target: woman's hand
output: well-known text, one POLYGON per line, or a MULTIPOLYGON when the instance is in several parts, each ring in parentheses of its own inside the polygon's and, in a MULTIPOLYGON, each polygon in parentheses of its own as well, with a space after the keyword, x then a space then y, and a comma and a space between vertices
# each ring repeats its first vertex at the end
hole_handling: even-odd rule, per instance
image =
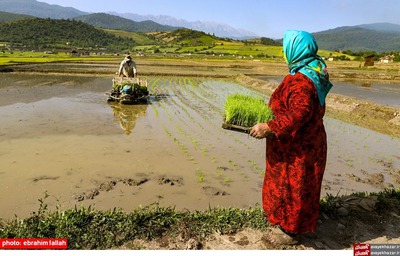
POLYGON ((273 133, 271 129, 269 127, 267 123, 259 123, 257 124, 251 128, 250 133, 249 131, 250 136, 251 136, 258 139, 262 139, 272 135, 273 133))

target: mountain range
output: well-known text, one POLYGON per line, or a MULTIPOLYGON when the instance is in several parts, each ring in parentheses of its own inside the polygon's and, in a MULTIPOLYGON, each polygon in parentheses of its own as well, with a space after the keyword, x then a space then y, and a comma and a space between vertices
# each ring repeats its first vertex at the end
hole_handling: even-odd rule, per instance
POLYGON ((142 15, 130 13, 122 13, 110 12, 110 14, 115 15, 136 21, 140 21, 151 20, 160 24, 173 26, 178 27, 183 27, 191 29, 196 30, 202 31, 206 33, 213 34, 219 37, 226 37, 234 39, 246 39, 260 37, 253 32, 241 29, 234 28, 228 25, 214 22, 208 22, 196 21, 192 22, 182 19, 178 19, 170 16, 164 15, 142 15))
POLYGON ((78 20, 94 26, 103 28, 112 29, 122 30, 132 32, 146 32, 167 31, 171 31, 179 28, 166 25, 162 25, 151 20, 146 20, 138 22, 128 19, 124 18, 114 15, 103 13, 95 13, 76 17, 75 16, 74 20, 78 20))
MULTIPOLYGON (((26 17, 25 15, 42 18, 65 19, 72 19, 82 21, 91 25, 102 28, 124 30, 132 32, 169 31, 183 27, 204 32, 218 37, 235 39, 254 38, 259 37, 252 32, 233 28, 228 25, 224 24, 209 22, 190 22, 172 17, 163 15, 157 16, 126 13, 121 14, 117 13, 91 13, 83 12, 74 8, 48 4, 34 0, 0 0, 0 22, 12 19, 20 19, 26 17), (21 14, 17 16, 13 16, 9 13, 21 14)), ((400 25, 388 23, 375 23, 373 24, 363 24, 356 26, 351 26, 341 27, 314 33, 320 49, 324 49, 334 51, 338 50, 365 51, 387 52, 400 50, 400 25)))
POLYGON ((400 51, 400 25, 388 23, 374 23, 372 24, 364 24, 356 26, 347 26, 319 32, 315 33, 314 34, 319 46, 319 48, 333 51, 342 50, 350 50, 354 52, 361 51, 372 51, 381 52, 400 51))
MULTIPOLYGON (((241 29, 237 29, 225 24, 223 24, 212 22, 202 22, 198 21, 194 22, 189 22, 185 20, 178 19, 168 16, 147 16, 136 14, 126 13, 122 14, 114 13, 109 13, 115 16, 119 16, 131 20, 138 22, 149 21, 149 20, 160 24, 172 27, 183 27, 201 31, 211 34, 214 34, 219 37, 227 37, 237 39, 241 39, 258 37, 255 33, 241 29)), ((41 18, 66 19, 70 19, 89 14, 89 13, 81 11, 71 7, 64 7, 57 5, 53 5, 33 0, 0 0, 0 11, 29 15, 41 18)))
POLYGON ((83 15, 88 14, 88 13, 81 11, 71 7, 64 7, 57 5, 51 5, 43 2, 39 2, 35 0, 0 0, 0 11, 20 14, 24 14, 42 18, 65 19, 72 18, 83 15))

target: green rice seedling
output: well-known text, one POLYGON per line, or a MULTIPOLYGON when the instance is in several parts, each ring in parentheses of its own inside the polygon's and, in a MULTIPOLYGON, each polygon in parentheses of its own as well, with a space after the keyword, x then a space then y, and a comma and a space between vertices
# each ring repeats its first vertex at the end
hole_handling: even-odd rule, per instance
POLYGON ((157 118, 159 118, 159 113, 157 108, 153 105, 152 106, 154 111, 157 118))
POLYGON ((204 181, 204 176, 205 176, 203 171, 199 168, 197 168, 198 180, 199 183, 203 183, 204 181))
POLYGON ((264 101, 261 97, 254 97, 249 95, 237 94, 232 94, 227 97, 226 102, 224 106, 225 112, 225 122, 234 125, 245 127, 251 127, 258 123, 266 122, 272 119, 273 115, 272 111, 269 107, 264 101))

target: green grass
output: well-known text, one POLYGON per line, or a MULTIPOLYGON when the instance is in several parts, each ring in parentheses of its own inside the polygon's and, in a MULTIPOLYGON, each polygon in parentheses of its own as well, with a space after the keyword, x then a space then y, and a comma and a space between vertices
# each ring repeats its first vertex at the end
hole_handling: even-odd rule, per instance
POLYGON ((141 45, 148 44, 153 44, 154 42, 154 40, 152 40, 144 34, 143 33, 139 33, 124 31, 120 30, 104 29, 103 30, 107 32, 115 35, 121 37, 126 38, 130 38, 134 40, 135 42, 136 43, 141 45))
POLYGON ((258 123, 266 122, 272 119, 273 115, 272 111, 266 103, 265 103, 263 98, 259 97, 255 97, 247 95, 236 94, 232 94, 227 97, 226 102, 224 106, 225 112, 225 122, 235 125, 246 127, 251 127, 258 123))
POLYGON ((93 208, 76 207, 65 211, 48 212, 44 199, 39 199, 40 205, 38 212, 34 212, 29 218, 10 221, 6 223, 0 221, 0 238, 24 238, 28 237, 43 238, 68 238, 68 249, 107 249, 120 246, 134 239, 152 240, 167 235, 168 237, 181 235, 183 239, 195 238, 200 240, 216 232, 223 234, 233 234, 246 227, 256 229, 266 229, 269 225, 266 221, 262 209, 258 207, 246 209, 228 208, 217 208, 204 211, 180 212, 171 207, 162 208, 156 203, 148 207, 136 209, 129 213, 116 209, 105 211, 100 211, 93 208))
POLYGON ((83 56, 76 56, 72 55, 68 52, 59 52, 52 54, 42 52, 38 52, 24 51, 26 52, 18 51, 14 51, 12 55, 9 52, 3 53, 0 52, 0 66, 17 64, 36 63, 46 63, 68 61, 72 61, 76 62, 85 61, 104 61, 120 59, 121 57, 117 56, 107 55, 95 56, 97 55, 83 56))
POLYGON ((218 45, 208 50, 218 54, 243 55, 247 55, 247 56, 251 55, 256 56, 261 54, 269 56, 282 57, 283 57, 282 48, 283 47, 277 46, 268 46, 259 44, 257 45, 246 45, 242 43, 225 43, 222 45, 218 45))
MULTIPOLYGON (((175 237, 179 236, 186 241, 193 238, 201 241, 216 232, 222 234, 234 234, 246 228, 264 231, 271 226, 266 220, 262 207, 257 206, 246 209, 240 209, 232 207, 226 208, 212 208, 202 211, 178 211, 171 207, 159 207, 158 202, 147 207, 135 209, 131 212, 125 212, 119 209, 104 211, 97 210, 91 207, 77 207, 63 211, 48 212, 45 200, 48 196, 46 193, 45 198, 37 200, 40 202, 38 211, 32 213, 30 217, 23 219, 15 219, 6 222, 0 219, 0 238, 26 238, 30 237, 41 238, 68 238, 68 249, 104 249, 117 248, 135 239, 153 240, 165 237, 175 237)), ((397 211, 400 206, 400 190, 385 190, 378 193, 356 193, 360 198, 374 196, 377 200, 374 210, 376 215, 397 211)), ((334 220, 340 218, 337 214, 338 204, 343 197, 329 195, 320 201, 320 211, 334 220)), ((357 213, 352 213, 355 218, 357 213)), ((363 210, 362 215, 367 213, 363 210)))

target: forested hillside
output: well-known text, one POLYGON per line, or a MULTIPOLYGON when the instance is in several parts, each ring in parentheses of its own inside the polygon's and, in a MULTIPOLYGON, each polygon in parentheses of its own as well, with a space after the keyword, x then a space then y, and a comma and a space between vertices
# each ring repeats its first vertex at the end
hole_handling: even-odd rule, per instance
POLYGON ((94 26, 109 29, 115 29, 127 31, 132 32, 143 32, 166 31, 171 31, 177 28, 173 27, 159 24, 152 21, 147 21, 137 22, 117 16, 112 15, 103 13, 95 13, 74 18, 75 20, 79 20, 94 26))
POLYGON ((135 42, 130 38, 118 37, 80 21, 68 20, 60 20, 35 18, 33 19, 27 19, 0 23, 0 42, 8 42, 13 45, 17 45, 28 48, 72 48, 90 48, 94 49, 105 48, 109 50, 122 50, 129 49, 135 45, 135 42))
POLYGON ((325 31, 316 33, 313 34, 318 42, 319 48, 335 51, 336 50, 350 50, 354 52, 359 51, 372 51, 381 52, 400 51, 400 32, 392 31, 380 31, 371 29, 367 29, 362 27, 353 26, 351 27, 343 27, 325 31))
POLYGON ((78 16, 87 14, 86 12, 80 11, 74 8, 70 7, 63 7, 58 5, 50 4, 44 2, 33 0, 0 0, 0 10, 3 11, 12 13, 25 14, 30 15, 35 17, 59 19, 64 18, 72 18, 78 16))
POLYGON ((6 12, 0 11, 0 22, 10 21, 22 19, 27 18, 33 18, 33 16, 26 15, 22 14, 17 14, 6 12))

